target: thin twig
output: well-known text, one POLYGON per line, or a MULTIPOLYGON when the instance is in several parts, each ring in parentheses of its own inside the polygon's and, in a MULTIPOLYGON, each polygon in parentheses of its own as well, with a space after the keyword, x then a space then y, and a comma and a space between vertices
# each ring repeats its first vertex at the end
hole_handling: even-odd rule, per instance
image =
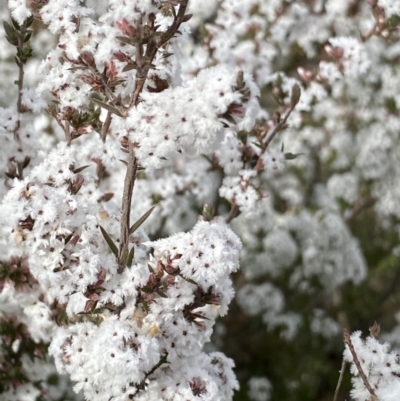
MULTIPOLYGON (((111 124, 112 118, 112 113, 108 110, 106 118, 103 124, 100 132, 100 136, 103 143, 105 143, 108 132, 111 124)), ((102 180, 105 168, 101 160, 97 160, 96 163, 97 163, 97 167, 96 171, 97 175, 96 185, 98 186, 102 180)))
POLYGON ((156 44, 158 49, 166 43, 175 35, 184 19, 186 10, 188 3, 189 0, 182 0, 176 17, 173 23, 165 33, 161 36, 160 40, 156 44))
POLYGON ((365 386, 371 395, 371 401, 374 401, 378 399, 376 395, 374 390, 370 384, 363 370, 354 347, 349 333, 347 329, 344 329, 343 332, 344 343, 348 346, 353 358, 353 361, 365 386))
MULTIPOLYGON (((260 137, 263 139, 267 137, 265 141, 261 145, 261 149, 259 157, 258 155, 258 160, 253 169, 257 172, 264 169, 263 160, 262 162, 262 157, 265 153, 267 151, 268 147, 274 138, 277 134, 279 132, 287 127, 287 121, 289 117, 295 108, 297 103, 297 102, 292 103, 292 100, 289 108, 282 119, 281 118, 274 128, 270 133, 266 132, 260 137)), ((293 97, 293 91, 292 94, 293 97)))
POLYGON ((351 222, 356 219, 359 214, 360 214, 366 209, 373 206, 376 202, 376 199, 372 197, 366 197, 368 198, 361 199, 358 203, 354 208, 351 213, 346 219, 346 222, 351 222))
POLYGON ((112 113, 109 111, 108 110, 106 118, 102 126, 100 134, 101 139, 103 143, 107 140, 106 139, 109 129, 112 119, 112 113))
MULTIPOLYGON (((128 106, 122 114, 125 118, 132 106, 138 106, 140 94, 142 92, 149 72, 152 67, 152 62, 159 48, 174 36, 183 20, 188 2, 188 0, 182 0, 177 16, 171 26, 161 37, 161 41, 157 42, 153 39, 148 42, 146 46, 145 58, 143 58, 143 25, 142 19, 139 24, 140 34, 140 41, 136 45, 136 63, 137 65, 135 83, 135 88, 128 106)), ((129 234, 130 222, 130 213, 133 187, 136 179, 137 165, 137 160, 135 156, 135 145, 129 141, 129 159, 124 182, 124 190, 122 204, 121 229, 120 238, 120 246, 118 262, 119 262, 119 272, 121 273, 125 266, 125 255, 128 255, 129 234)), ((154 28, 154 21, 150 20, 149 26, 154 28)))
POLYGON ((148 378, 149 377, 158 369, 164 364, 168 362, 166 362, 166 357, 168 356, 165 356, 160 359, 160 361, 155 365, 154 365, 152 369, 146 373, 144 378, 140 383, 136 385, 136 390, 133 395, 134 398, 139 392, 145 388, 145 384, 148 378))
MULTIPOLYGON (((67 145, 69 146, 70 145, 72 141, 72 137, 70 132, 69 125, 68 123, 67 125, 67 121, 65 125, 64 125, 59 118, 55 115, 54 117, 57 123, 61 128, 64 132, 67 145)), ((51 113, 50 110, 49 113, 51 113)))
POLYGON ((278 124, 274 127, 273 131, 271 132, 266 140, 263 145, 263 151, 265 151, 278 132, 281 131, 286 124, 287 120, 293 111, 295 107, 296 106, 291 106, 288 110, 284 116, 282 120, 280 120, 278 124))
MULTIPOLYGON (((22 102, 22 93, 24 78, 24 63, 20 59, 19 66, 18 79, 16 82, 18 88, 17 107, 18 117, 14 131, 14 139, 20 143, 20 138, 21 118, 20 114, 25 111, 22 102)), ((27 27, 27 23, 28 22, 24 21, 20 28, 20 35, 18 35, 18 48, 23 48, 24 43, 23 42, 23 38, 25 34, 27 27)), ((23 178, 23 162, 18 162, 17 165, 18 177, 21 181, 23 178)))
POLYGON ((130 218, 130 214, 132 195, 133 190, 136 177, 137 165, 137 160, 135 156, 134 145, 131 141, 129 144, 129 157, 128 164, 125 177, 124 186, 122 205, 121 228, 120 240, 119 263, 120 264, 119 269, 121 273, 123 269, 125 264, 124 257, 129 253, 128 246, 129 240, 130 218))
POLYGON ((226 224, 228 224, 236 217, 240 214, 240 212, 239 208, 236 203, 234 204, 233 204, 229 214, 225 220, 226 224))
POLYGON ((92 72, 92 74, 96 76, 100 81, 102 85, 106 95, 108 99, 113 105, 117 107, 119 106, 117 97, 114 94, 108 85, 103 76, 97 69, 88 64, 87 65, 88 69, 92 72))
MULTIPOLYGON (((136 77, 135 88, 127 109, 122 113, 125 117, 132 106, 137 104, 141 92, 143 88, 149 72, 153 60, 158 50, 164 45, 177 33, 180 26, 183 21, 188 3, 188 0, 182 0, 177 14, 172 24, 165 33, 149 41, 146 46, 145 57, 146 62, 142 64, 143 46, 140 42, 136 44, 136 52, 137 58, 136 62, 138 66, 136 73, 136 77)), ((149 26, 154 29, 154 21, 150 20, 149 26)))
POLYGON ((346 365, 346 362, 344 358, 343 357, 341 367, 340 374, 337 385, 335 391, 333 401, 337 401, 337 399, 339 391, 343 378, 346 365))

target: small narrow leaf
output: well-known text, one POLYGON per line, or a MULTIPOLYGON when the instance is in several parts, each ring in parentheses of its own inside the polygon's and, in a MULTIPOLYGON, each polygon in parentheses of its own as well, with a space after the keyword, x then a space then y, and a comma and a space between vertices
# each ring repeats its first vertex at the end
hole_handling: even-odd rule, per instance
POLYGON ((28 157, 25 157, 23 164, 23 168, 26 168, 29 164, 31 160, 31 158, 27 156, 28 157))
POLYGON ((126 72, 137 68, 137 64, 135 63, 128 63, 122 70, 122 72, 126 72))
POLYGON ((294 153, 286 152, 288 153, 284 153, 285 159, 287 160, 291 160, 295 159, 299 156, 304 154, 305 153, 292 154, 294 153))
POLYGON ((133 262, 135 250, 134 246, 133 246, 130 251, 127 259, 126 265, 129 267, 131 267, 133 262))
POLYGON ((166 59, 174 54, 175 53, 169 52, 165 52, 162 54, 162 58, 166 59))
POLYGON ((34 20, 34 16, 32 14, 31 16, 27 18, 26 23, 27 28, 29 28, 32 24, 34 20))
POLYGON ((300 86, 296 83, 292 88, 291 97, 290 104, 291 102, 291 107, 294 108, 300 100, 301 92, 300 86))
POLYGON ((115 114, 120 117, 122 117, 122 115, 118 109, 118 108, 115 107, 100 100, 96 98, 92 98, 93 101, 101 107, 115 114))
POLYGON ((146 313, 148 313, 150 309, 149 306, 148 302, 146 301, 142 301, 142 305, 144 310, 145 310, 146 313))
POLYGON ((12 18, 11 19, 12 25, 13 25, 15 29, 19 31, 20 30, 20 26, 17 21, 12 18))
POLYGON ((133 234, 145 221, 150 215, 157 205, 154 205, 141 217, 132 225, 129 231, 129 234, 133 234))
POLYGON ((111 193, 106 193, 101 196, 98 200, 98 202, 107 202, 114 197, 114 193, 109 192, 111 193))
POLYGON ((84 170, 85 169, 91 165, 86 165, 84 166, 83 166, 73 171, 76 175, 77 174, 84 170))
POLYGON ((118 36, 115 38, 123 43, 131 45, 135 46, 134 45, 140 42, 140 38, 138 37, 130 37, 118 36))
POLYGON ((25 35, 25 36, 23 40, 24 43, 28 42, 30 40, 32 33, 32 31, 28 31, 25 35))
POLYGON ((118 249, 117 247, 111 238, 102 226, 100 226, 100 229, 104 238, 109 246, 110 249, 115 256, 118 257, 118 249))
POLYGON ((128 44, 132 44, 132 42, 130 38, 122 36, 116 36, 116 39, 123 43, 128 44))
POLYGON ((126 266, 128 258, 129 255, 128 250, 125 250, 121 256, 122 263, 123 262, 126 266))
POLYGON ((190 20, 192 18, 193 14, 187 14, 182 18, 182 22, 186 22, 190 20))
POLYGON ((69 243, 68 242, 72 239, 73 233, 71 233, 71 234, 67 236, 64 240, 64 243, 65 245, 69 243))
POLYGON ((141 292, 148 294, 152 293, 152 289, 150 287, 146 286, 140 288, 141 292))
POLYGON ((14 33, 14 29, 12 27, 8 22, 3 20, 3 25, 6 35, 10 36, 11 35, 14 33))
MULTIPOLYGON (((104 101, 104 99, 100 94, 96 92, 92 92, 90 96, 92 100, 96 99, 102 101, 104 101)), ((80 68, 82 68, 81 66, 80 68)))

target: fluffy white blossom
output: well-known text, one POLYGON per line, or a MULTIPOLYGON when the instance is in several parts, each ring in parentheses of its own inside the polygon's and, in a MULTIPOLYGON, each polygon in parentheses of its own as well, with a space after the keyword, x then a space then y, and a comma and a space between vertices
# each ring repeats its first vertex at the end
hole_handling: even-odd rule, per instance
MULTIPOLYGON (((390 347, 388 343, 381 343, 372 336, 368 337, 364 340, 361 337, 361 332, 357 331, 351 335, 351 341, 359 363, 370 385, 374 390, 377 397, 383 401, 390 401, 395 400, 399 393, 400 385, 400 381, 399 377, 400 371, 400 367, 398 355, 394 351, 390 351, 390 347)), ((353 388, 351 392, 352 397, 357 401, 364 400, 371 396, 370 392, 366 387, 354 362, 354 356, 350 351, 349 346, 346 346, 344 357, 346 361, 351 363, 351 372, 353 376, 352 380, 353 388)))

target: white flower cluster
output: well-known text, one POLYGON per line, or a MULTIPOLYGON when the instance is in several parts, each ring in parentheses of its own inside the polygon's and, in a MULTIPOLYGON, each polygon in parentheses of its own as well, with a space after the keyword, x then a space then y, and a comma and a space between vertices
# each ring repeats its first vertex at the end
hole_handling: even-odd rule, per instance
POLYGON ((265 377, 252 377, 248 383, 249 387, 248 394, 251 400, 258 401, 267 401, 270 399, 270 395, 272 387, 271 382, 265 377))
MULTIPOLYGON (((135 153, 142 166, 148 169, 159 168, 171 163, 169 159, 177 152, 209 153, 222 138, 224 118, 225 113, 231 114, 233 118, 239 122, 243 120, 243 128, 249 129, 254 123, 254 107, 257 111, 257 103, 250 104, 249 111, 243 102, 241 94, 235 90, 237 71, 222 66, 218 66, 200 72, 197 77, 186 82, 185 85, 167 89, 160 93, 148 93, 143 94, 141 103, 130 112, 126 126, 130 138, 135 144, 137 148, 135 153), (205 97, 208 101, 204 102, 205 97)), ((256 91, 253 96, 259 95, 256 91)))
MULTIPOLYGON (((10 32, 0 33, 0 75, 8 78, 0 81, 0 176, 0 320, 23 329, 14 336, 1 336, 0 356, 6 348, 19 355, 21 343, 29 338, 37 355, 49 346, 59 372, 67 373, 88 400, 230 400, 237 383, 232 371, 233 362, 219 353, 205 354, 201 348, 210 340, 216 317, 225 315, 234 290, 228 274, 237 271, 241 241, 222 222, 224 215, 244 244, 241 254, 243 274, 238 275, 238 307, 254 320, 259 317, 271 335, 294 341, 305 330, 325 341, 339 333, 335 312, 344 284, 359 285, 367 276, 368 264, 362 251, 377 244, 357 237, 356 221, 366 215, 378 228, 391 230, 378 253, 390 252, 398 232, 400 194, 399 183, 400 84, 398 30, 399 0, 289 2, 281 0, 191 0, 179 28, 150 58, 146 57, 173 26, 184 0, 85 0, 8 0, 8 7, 15 21, 9 27, 17 33, 28 17, 35 17, 31 39, 11 47, 10 32), (133 263, 121 263, 123 217, 131 224, 157 203, 157 207, 141 227, 127 236, 133 263), (130 144, 137 162, 131 210, 122 210, 126 197, 125 173, 130 144), (31 42, 35 55, 20 70, 12 64, 17 46, 19 52, 31 42), (211 212, 204 219, 196 224, 200 210, 211 212), (10 88, 14 80, 23 88, 10 88), (191 12, 198 13, 188 22, 191 12)), ((398 400, 397 359, 371 337, 364 343, 355 335, 353 340, 368 376, 383 401, 398 400)), ((33 366, 24 359, 21 366, 29 382, 5 392, 5 399, 31 401, 39 395, 57 400, 63 394, 47 395, 46 377, 34 377, 33 372, 41 369, 52 375, 55 368, 33 366)), ((267 401, 274 390, 266 377, 252 377, 248 382, 248 396, 256 401, 267 401)), ((353 397, 363 401, 370 396, 356 376, 353 397)), ((1 18, 9 20, 8 13, 0 3, 1 18)), ((299 384, 286 379, 291 392, 299 384)))
MULTIPOLYGON (((169 399, 172 386, 178 390, 177 399, 191 399, 195 396, 201 395, 211 400, 220 399, 220 381, 223 380, 226 397, 230 398, 237 385, 231 370, 233 364, 220 354, 202 354, 202 347, 210 338, 216 317, 225 314, 233 293, 228 274, 238 269, 238 257, 241 244, 237 237, 225 226, 215 223, 199 222, 190 233, 176 235, 165 239, 146 243, 154 249, 154 257, 150 262, 147 279, 139 289, 137 280, 141 267, 135 264, 120 280, 125 288, 123 294, 124 304, 113 303, 120 307, 119 317, 105 312, 97 323, 80 323, 56 330, 49 352, 54 356, 58 371, 68 373, 76 384, 75 391, 83 390, 87 399, 111 400, 125 400, 129 395, 143 399, 169 399), (172 384, 175 380, 179 380, 176 386, 172 384), (140 391, 147 389, 143 396, 140 391), (132 291, 126 292, 130 285, 132 291), (207 367, 210 362, 214 368, 207 367)), ((114 282, 113 290, 118 291, 114 282)))
MULTIPOLYGON (((373 390, 380 401, 393 401, 397 400, 400 393, 400 362, 399 355, 394 351, 390 351, 390 347, 388 343, 380 343, 376 338, 369 336, 364 341, 361 337, 361 332, 357 331, 351 335, 351 341, 359 363, 362 370, 370 386, 373 390)), ((358 368, 354 361, 354 357, 351 352, 348 345, 344 353, 344 359, 351 364, 352 381, 353 387, 351 394, 356 401, 363 401, 371 398, 371 392, 366 386, 362 378, 358 368)))
POLYGON ((343 60, 344 69, 346 74, 350 77, 357 77, 361 76, 367 72, 371 64, 367 54, 362 44, 357 39, 349 37, 336 37, 329 40, 329 41, 336 49, 340 49, 340 56, 343 60))

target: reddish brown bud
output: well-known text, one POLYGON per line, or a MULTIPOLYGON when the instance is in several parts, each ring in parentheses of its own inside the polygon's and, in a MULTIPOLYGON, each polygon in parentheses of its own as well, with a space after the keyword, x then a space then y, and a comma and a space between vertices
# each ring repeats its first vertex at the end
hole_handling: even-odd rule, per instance
POLYGON ((129 146, 129 141, 128 137, 124 136, 120 139, 120 144, 123 148, 127 149, 129 146))
POLYGON ((138 35, 138 30, 129 23, 127 19, 123 18, 121 21, 117 21, 116 24, 117 26, 123 34, 129 37, 134 37, 138 35))
POLYGON ((87 66, 95 67, 95 61, 93 56, 91 52, 86 51, 82 53, 80 57, 84 64, 89 65, 87 66))

